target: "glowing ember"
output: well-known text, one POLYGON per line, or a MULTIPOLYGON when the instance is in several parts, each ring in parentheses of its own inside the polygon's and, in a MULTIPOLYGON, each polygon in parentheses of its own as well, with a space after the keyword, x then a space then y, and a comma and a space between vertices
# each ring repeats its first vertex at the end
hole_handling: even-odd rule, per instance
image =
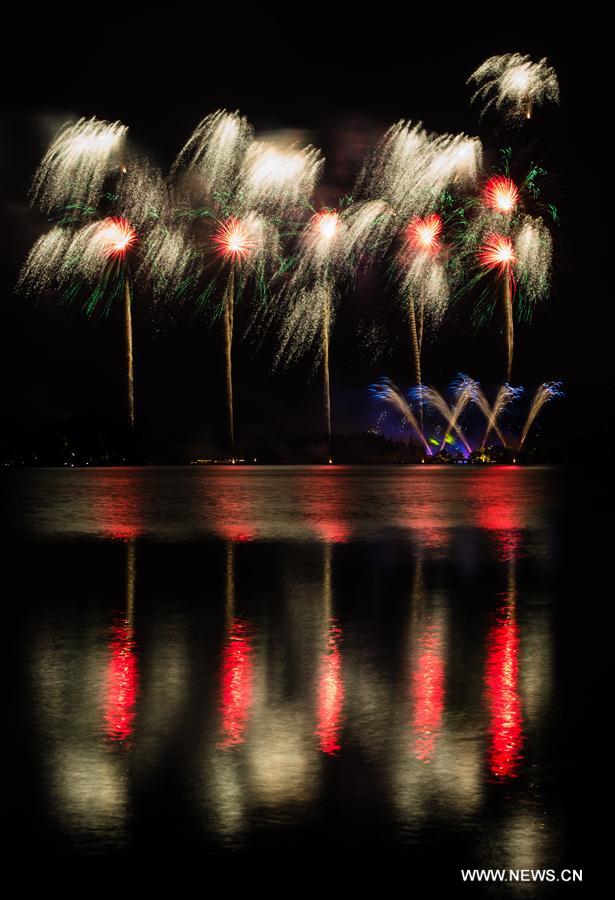
POLYGON ((481 265, 489 269, 495 269, 499 270, 501 274, 509 272, 511 267, 516 261, 513 244, 509 237, 497 234, 488 234, 484 243, 478 253, 478 259, 481 265))
POLYGON ((321 238, 328 243, 335 235, 339 226, 339 217, 336 211, 328 211, 324 210, 313 216, 313 226, 321 238))
POLYGON ((417 216, 412 219, 407 229, 407 236, 409 241, 415 249, 435 253, 439 250, 440 246, 438 238, 442 231, 442 221, 439 215, 435 214, 431 214, 424 218, 417 216))
POLYGON ((219 253, 224 259, 234 263, 246 259, 255 246, 255 242, 252 238, 249 230, 246 225, 239 220, 232 218, 221 224, 213 239, 219 253))
POLYGON ((511 179, 503 176, 495 176, 488 180, 483 192, 483 199, 485 204, 489 207, 501 213, 509 213, 513 211, 517 205, 519 200, 519 193, 517 187, 511 179))
POLYGON ((102 224, 100 234, 103 247, 103 251, 108 257, 124 256, 129 249, 133 246, 137 239, 137 235, 135 231, 127 220, 120 217, 106 219, 102 224))

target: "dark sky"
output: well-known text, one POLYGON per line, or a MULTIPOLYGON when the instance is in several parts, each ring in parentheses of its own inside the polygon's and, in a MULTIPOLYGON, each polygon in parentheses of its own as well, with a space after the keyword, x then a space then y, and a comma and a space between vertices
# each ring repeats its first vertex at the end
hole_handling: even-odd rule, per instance
MULTIPOLYGON (((247 20, 237 8, 219 6, 215 19, 204 8, 194 12, 165 10, 165 21, 132 19, 114 7, 87 10, 87 29, 74 16, 26 23, 6 36, 8 69, 3 81, 0 157, 4 235, 1 263, 3 318, 1 354, 4 416, 26 420, 73 415, 89 406, 122 413, 122 348, 120 319, 88 319, 48 298, 39 304, 12 293, 17 273, 30 244, 46 226, 43 218, 26 203, 29 181, 56 128, 71 118, 93 115, 129 124, 131 141, 166 168, 197 122, 216 108, 241 109, 259 131, 281 128, 301 129, 326 155, 325 187, 330 201, 350 189, 364 153, 397 118, 421 119, 429 130, 479 134, 493 164, 500 146, 512 145, 519 171, 530 161, 541 161, 550 172, 549 197, 558 205, 562 224, 554 231, 555 266, 551 298, 537 309, 532 326, 518 329, 514 382, 530 386, 559 377, 573 390, 606 380, 610 363, 607 352, 608 328, 595 328, 601 309, 609 302, 599 289, 600 271, 587 262, 588 187, 603 156, 595 90, 602 80, 588 24, 551 18, 543 22, 517 8, 513 22, 506 11, 475 22, 470 14, 451 18, 443 6, 428 19, 381 4, 378 20, 371 11, 333 15, 309 6, 288 7, 247 20), (479 123, 465 79, 487 55, 515 51, 548 58, 560 77, 561 107, 541 109, 526 127, 512 133, 479 123)), ((219 328, 168 308, 152 320, 143 297, 135 315, 137 417, 147 431, 167 436, 199 453, 213 447, 223 434, 221 334, 219 328)), ((397 298, 372 274, 343 297, 332 350, 333 408, 335 426, 344 430, 365 427, 375 421, 375 409, 364 388, 383 373, 405 386, 410 382, 410 356, 404 320, 395 313, 397 298), (375 359, 360 338, 361 329, 381 308, 390 310, 388 353, 375 359)), ((274 375, 267 346, 257 355, 247 342, 235 348, 237 427, 241 442, 257 431, 319 429, 321 382, 309 363, 274 375)), ((467 372, 492 390, 502 369, 502 342, 496 325, 477 333, 469 323, 469 305, 457 307, 424 353, 425 380, 443 389, 457 371, 467 372)))

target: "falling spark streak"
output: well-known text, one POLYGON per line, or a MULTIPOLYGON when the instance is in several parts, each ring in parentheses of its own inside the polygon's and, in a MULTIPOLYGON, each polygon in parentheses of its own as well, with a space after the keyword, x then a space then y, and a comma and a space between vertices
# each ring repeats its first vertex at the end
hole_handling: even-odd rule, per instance
POLYGON ((546 57, 534 64, 529 56, 514 53, 490 57, 469 76, 468 82, 477 85, 477 89, 472 97, 472 102, 482 102, 481 119, 492 106, 513 125, 531 117, 533 108, 547 100, 559 104, 559 87, 557 77, 553 68, 548 66, 546 57))
POLYGON ((503 384, 498 391, 493 406, 489 409, 487 404, 486 408, 487 425, 481 445, 481 449, 485 447, 488 438, 492 430, 494 429, 503 446, 507 444, 497 424, 497 422, 501 414, 510 403, 519 398, 523 392, 523 388, 519 387, 515 388, 507 384, 503 384))
POLYGON ((482 150, 479 140, 462 135, 429 135, 420 123, 414 124, 401 120, 387 131, 361 173, 357 186, 359 194, 373 198, 380 198, 389 204, 401 221, 407 221, 411 216, 424 214, 447 187, 456 182, 472 183, 476 178, 482 158, 482 150))
MULTIPOLYGON (((446 440, 446 436, 456 430, 459 419, 467 407, 472 402, 477 402, 480 406, 479 395, 481 394, 479 384, 468 376, 460 374, 453 385, 454 395, 456 399, 447 424, 444 437, 439 448, 439 452, 443 450, 446 440)), ((465 447, 469 450, 467 443, 465 447)))
POLYGON ((528 318, 534 305, 548 294, 550 283, 552 256, 552 241, 551 236, 542 219, 538 219, 526 216, 515 240, 515 266, 519 295, 524 299, 524 305, 520 308, 521 314, 528 318))
POLYGON ((230 113, 225 110, 219 110, 201 121, 178 155, 171 172, 172 176, 183 170, 187 175, 194 174, 199 178, 206 193, 216 192, 220 194, 233 191, 237 185, 244 159, 253 138, 253 130, 246 119, 237 112, 230 113))
POLYGON ((382 377, 380 381, 370 386, 369 391, 376 398, 390 404, 400 412, 404 419, 414 430, 421 440, 428 454, 431 455, 431 449, 407 400, 397 386, 388 377, 382 377))
POLYGON ((519 448, 523 446, 531 427, 544 405, 553 399, 560 398, 564 396, 561 382, 547 382, 540 385, 535 394, 525 423, 522 432, 519 448))
MULTIPOLYGON (((433 408, 443 417, 446 423, 447 433, 449 428, 455 431, 469 454, 471 453, 471 449, 458 421, 458 416, 455 416, 455 410, 451 408, 439 392, 431 386, 422 384, 410 390, 409 394, 412 399, 423 404, 433 408)), ((444 440, 438 449, 441 450, 444 442, 444 440)))
POLYGON ((33 203, 37 203, 42 209, 49 211, 72 204, 84 207, 96 207, 100 199, 106 177, 119 165, 128 128, 119 122, 111 123, 94 118, 80 119, 74 124, 65 126, 55 138, 42 160, 35 174, 30 194, 33 203))

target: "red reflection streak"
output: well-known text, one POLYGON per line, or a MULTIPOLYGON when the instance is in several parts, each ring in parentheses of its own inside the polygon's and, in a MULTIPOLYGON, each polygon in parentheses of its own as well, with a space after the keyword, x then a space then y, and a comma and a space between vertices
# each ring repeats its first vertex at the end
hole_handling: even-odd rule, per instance
POLYGON ((114 474, 103 481, 101 493, 95 499, 95 512, 99 527, 105 536, 118 540, 128 540, 136 538, 143 532, 140 520, 140 498, 135 491, 135 482, 130 478, 114 474))
POLYGON ((329 755, 333 755, 341 749, 339 740, 344 694, 340 645, 342 638, 342 630, 332 618, 329 627, 327 642, 327 650, 321 661, 318 691, 318 720, 316 732, 319 738, 320 750, 329 755))
POLYGON ((420 640, 418 658, 412 678, 413 717, 412 726, 415 735, 414 748, 414 755, 420 762, 429 763, 434 753, 437 736, 440 729, 445 700, 443 646, 441 628, 431 624, 425 630, 420 640))
POLYGON ((518 688, 518 669, 519 635, 514 613, 509 607, 504 607, 499 613, 489 632, 488 637, 485 680, 486 684, 490 719, 490 743, 488 757, 490 771, 498 779, 514 777, 522 745, 522 717, 521 700, 518 688))
POLYGON ((521 542, 521 531, 525 511, 516 495, 516 486, 515 471, 505 467, 493 469, 472 483, 473 498, 477 504, 476 515, 480 527, 490 532, 498 544, 501 558, 506 561, 513 561, 519 557, 521 542))
POLYGON ((306 489, 303 501, 304 513, 309 524, 321 539, 329 543, 343 543, 349 539, 350 530, 342 514, 346 499, 346 494, 343 476, 339 476, 328 466, 321 466, 326 474, 311 477, 302 481, 302 487, 306 489))
POLYGON ((221 748, 228 749, 244 742, 244 734, 252 704, 253 690, 253 655, 252 638, 248 625, 239 618, 232 618, 229 633, 223 653, 221 677, 221 707, 223 739, 219 745, 221 748))
POLYGON ((135 715, 135 706, 138 682, 137 659, 132 627, 124 620, 113 626, 112 639, 109 646, 111 654, 107 675, 105 707, 105 718, 107 729, 107 736, 113 741, 126 741, 132 734, 135 715))

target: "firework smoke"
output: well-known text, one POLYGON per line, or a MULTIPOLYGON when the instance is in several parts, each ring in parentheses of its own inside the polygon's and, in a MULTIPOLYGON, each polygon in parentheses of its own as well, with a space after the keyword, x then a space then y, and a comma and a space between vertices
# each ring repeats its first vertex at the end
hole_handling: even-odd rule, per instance
POLYGON ((301 149, 256 141, 251 144, 246 154, 240 176, 240 187, 244 204, 248 208, 277 215, 285 214, 306 206, 313 191, 324 162, 319 150, 311 146, 301 149))
POLYGON ((122 157, 127 128, 119 122, 111 123, 99 120, 82 118, 77 123, 64 126, 54 140, 43 158, 35 175, 30 193, 31 200, 44 210, 50 211, 71 205, 82 207, 95 208, 100 200, 106 178, 114 169, 118 170, 122 163, 122 157))
POLYGON ((473 72, 467 81, 478 87, 471 99, 482 104, 481 119, 492 106, 510 123, 515 124, 531 117, 533 108, 547 101, 559 104, 559 86, 555 70, 548 65, 545 57, 537 63, 532 62, 529 56, 513 53, 489 58, 473 72))
POLYGON ((526 439, 530 429, 536 418, 541 410, 550 400, 563 397, 562 385, 561 382, 547 382, 539 386, 535 394, 524 426, 522 432, 519 446, 520 450, 526 439))

